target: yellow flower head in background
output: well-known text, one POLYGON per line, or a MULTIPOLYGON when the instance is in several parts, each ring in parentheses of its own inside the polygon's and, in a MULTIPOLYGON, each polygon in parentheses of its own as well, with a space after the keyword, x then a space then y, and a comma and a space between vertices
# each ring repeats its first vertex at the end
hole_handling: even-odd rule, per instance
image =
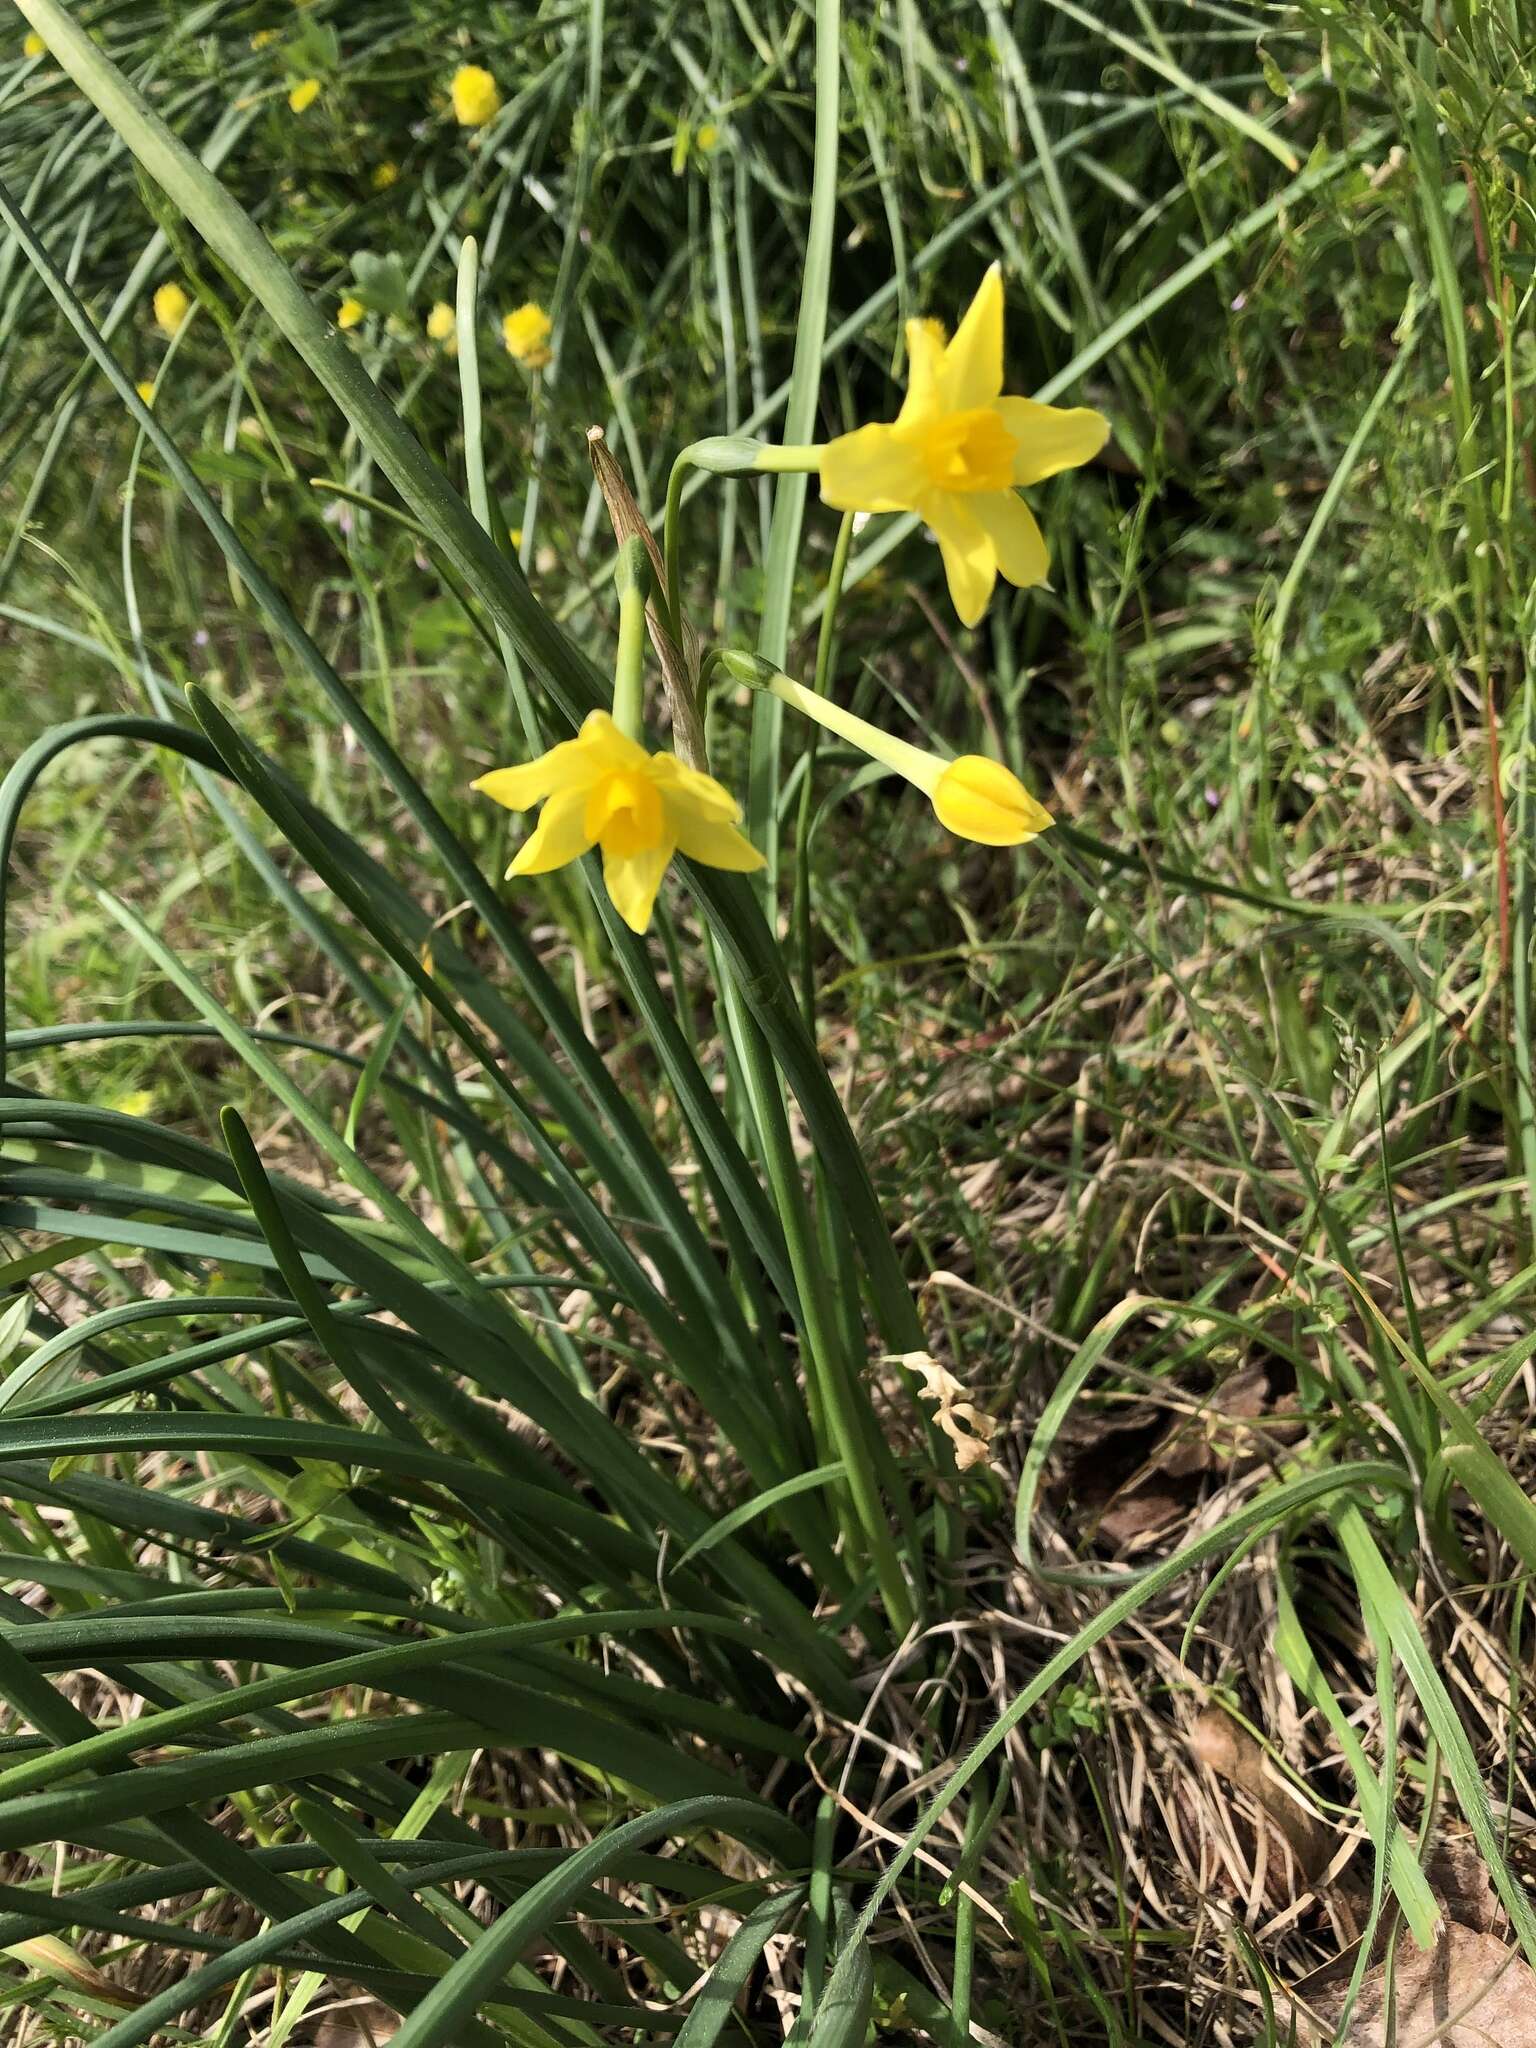
POLYGON ((377 165, 371 175, 371 184, 375 190, 382 191, 389 189, 399 178, 399 167, 394 161, 385 161, 377 165))
POLYGON ((1092 408, 1059 409, 1022 397, 1003 397, 1003 290, 1000 268, 992 265, 951 340, 937 321, 913 320, 906 326, 911 375, 906 398, 894 423, 868 425, 825 444, 820 457, 821 497, 830 506, 847 511, 917 513, 937 537, 955 610, 966 627, 976 625, 985 610, 998 573, 1021 588, 1045 582, 1049 556, 1040 528, 1015 489, 1092 460, 1108 439, 1108 422, 1092 408))
POLYGON ((462 127, 476 128, 485 126, 501 108, 501 96, 493 75, 484 67, 476 65, 462 65, 455 72, 450 86, 454 116, 462 127))
POLYGON ((34 30, 28 32, 23 41, 23 55, 30 59, 40 57, 46 53, 46 45, 40 33, 34 30))
POLYGON ((426 319, 426 332, 429 339, 440 343, 449 339, 455 332, 456 321, 454 307, 446 301, 438 301, 432 307, 426 319))
POLYGON ((296 114, 301 114, 307 110, 319 96, 322 88, 320 80, 314 77, 308 77, 296 84, 288 94, 288 103, 290 110, 296 114))
POLYGON ((174 336, 187 317, 191 303, 188 295, 179 283, 171 280, 159 286, 153 295, 153 310, 156 323, 167 336, 174 336))
POLYGON ((366 308, 361 301, 354 297, 348 296, 341 300, 337 314, 337 326, 344 331, 359 326, 366 316, 366 308))
POLYGON ((276 40, 279 33, 277 29, 268 27, 255 31, 250 38, 250 46, 253 51, 258 51, 267 47, 276 40))
POLYGON ((699 151, 705 154, 712 153, 720 142, 720 131, 718 124, 712 121, 706 121, 699 126, 694 137, 695 144, 699 151))
POLYGON ((535 302, 529 301, 504 316, 502 324, 504 341, 507 352, 523 367, 533 370, 545 367, 552 359, 548 344, 552 329, 551 317, 535 302))
POLYGON ((763 858, 738 829, 740 809, 732 795, 711 777, 684 765, 670 753, 653 754, 621 731, 608 712, 593 711, 575 739, 558 744, 534 762, 489 772, 471 786, 511 810, 545 804, 538 823, 507 870, 508 878, 552 871, 600 846, 606 887, 619 914, 636 934, 647 931, 661 880, 675 852, 711 866, 745 873, 763 865, 763 858))
POLYGON ((137 395, 146 406, 152 406, 155 396, 155 386, 152 381, 142 380, 136 384, 137 395))

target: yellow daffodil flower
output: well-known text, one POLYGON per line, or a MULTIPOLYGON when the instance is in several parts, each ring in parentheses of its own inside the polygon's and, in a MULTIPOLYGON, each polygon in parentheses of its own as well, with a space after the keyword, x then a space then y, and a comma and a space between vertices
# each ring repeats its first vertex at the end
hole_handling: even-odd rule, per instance
POLYGON ((495 78, 486 68, 476 65, 462 65, 455 71, 450 88, 454 116, 462 127, 477 128, 486 125, 500 109, 502 100, 495 78))
POLYGON ((377 165, 371 174, 371 184, 376 191, 383 191, 392 187, 399 177, 399 167, 394 161, 385 161, 377 165))
POLYGON ((366 316, 366 308, 360 300, 352 296, 347 296, 341 300, 337 314, 337 326, 344 331, 359 326, 366 316))
POLYGON ((552 329, 551 317, 537 303, 530 301, 504 316, 502 324, 504 341, 507 352, 523 367, 533 370, 545 367, 552 359, 548 344, 552 329))
POLYGON ((318 78, 308 77, 297 83, 291 90, 288 96, 288 105, 293 113, 302 114, 314 103, 321 93, 321 83, 318 78))
POLYGON ((1040 528, 1015 489, 1092 460, 1110 431, 1104 416, 1089 408, 1060 409, 1022 397, 1003 396, 1003 290, 1000 268, 992 265, 951 340, 937 321, 917 320, 907 323, 910 378, 906 399, 893 423, 868 425, 828 442, 819 451, 821 494, 826 504, 844 511, 917 513, 938 540, 953 603, 963 624, 973 627, 984 613, 998 574, 1019 587, 1045 582, 1049 555, 1040 528))
POLYGON ((885 767, 902 776, 927 795, 941 823, 957 836, 987 845, 1010 846, 1025 844, 1053 825, 1053 819, 1009 769, 989 757, 967 754, 952 760, 899 739, 776 671, 754 656, 728 652, 718 658, 728 674, 770 694, 850 742, 885 767))
POLYGON ((27 33, 23 42, 23 52, 25 57, 29 59, 40 57, 46 53, 46 45, 41 34, 34 30, 27 33))
POLYGON ((153 310, 156 323, 167 336, 175 336, 190 311, 191 303, 188 295, 178 282, 170 281, 158 286, 153 298, 153 310))
POLYGON ((155 396, 155 386, 153 382, 148 380, 141 380, 136 385, 137 394, 146 406, 152 406, 155 396))
POLYGON ((711 777, 688 767, 669 753, 652 754, 622 731, 608 712, 594 711, 586 718, 577 737, 557 745, 535 761, 489 772, 471 786, 513 811, 544 804, 539 822, 507 870, 507 878, 551 872, 598 846, 602 851, 605 886, 620 915, 636 934, 647 931, 661 880, 675 852, 716 868, 745 872, 761 867, 764 859, 738 829, 741 809, 729 792, 711 777))
POLYGON ((432 341, 442 343, 454 335, 456 322, 454 307, 447 302, 439 301, 432 306, 425 323, 427 336, 432 341))

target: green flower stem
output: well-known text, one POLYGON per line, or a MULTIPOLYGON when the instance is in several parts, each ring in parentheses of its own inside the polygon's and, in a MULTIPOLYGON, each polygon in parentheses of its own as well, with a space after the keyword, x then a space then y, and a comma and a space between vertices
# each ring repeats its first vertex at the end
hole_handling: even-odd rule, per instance
POLYGON ((614 577, 620 610, 612 711, 615 723, 626 736, 644 744, 644 666, 647 643, 646 611, 650 580, 650 564, 644 542, 635 536, 622 543, 614 577))
POLYGON ((752 468, 758 472, 785 474, 819 474, 823 449, 819 444, 777 445, 763 444, 752 468))
POLYGON ((664 609, 673 640, 680 645, 681 598, 679 585, 680 515, 686 477, 691 469, 718 476, 737 477, 756 473, 815 474, 819 469, 822 450, 818 445, 774 446, 743 435, 709 436, 684 448, 675 458, 669 477, 663 528, 663 552, 666 586, 664 609))
POLYGON ((948 763, 937 754, 898 739, 831 700, 779 673, 760 686, 769 694, 843 738, 930 796, 948 763))
MULTIPOLYGON (((801 1002, 808 1032, 815 1036, 815 1007, 812 962, 812 920, 809 847, 813 815, 814 781, 818 733, 813 726, 805 752, 795 844, 795 871, 792 924, 799 967, 801 1002)), ((813 688, 818 697, 826 700, 835 644, 835 622, 851 546, 855 514, 845 513, 840 523, 829 572, 819 633, 813 688)))
POLYGON ((675 460, 670 471, 664 516, 663 539, 665 590, 660 596, 668 631, 675 645, 681 647, 682 602, 679 584, 679 535, 682 489, 687 470, 693 466, 690 459, 691 451, 685 449, 675 460))
MULTIPOLYGON (((493 537, 499 523, 487 481, 484 458, 483 415, 478 355, 478 243, 468 235, 461 244, 456 283, 456 337, 464 436, 466 481, 471 508, 480 526, 493 537)), ((515 642, 500 618, 493 622, 499 651, 508 677, 513 701, 530 758, 542 752, 547 743, 515 642)))

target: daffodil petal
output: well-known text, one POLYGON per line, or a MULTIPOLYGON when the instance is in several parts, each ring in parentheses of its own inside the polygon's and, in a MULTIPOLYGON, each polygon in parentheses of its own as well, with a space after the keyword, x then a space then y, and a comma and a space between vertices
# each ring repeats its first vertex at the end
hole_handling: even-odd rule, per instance
POLYGON ((872 424, 833 439, 822 448, 820 464, 820 493, 825 504, 843 511, 887 512, 911 509, 926 482, 926 473, 918 452, 888 424, 872 424))
POLYGON ((1015 586, 1031 588, 1047 581, 1049 559, 1046 544, 1031 510, 1013 491, 979 495, 970 500, 970 507, 991 541, 1000 573, 1015 586))
POLYGON ((652 775, 673 815, 691 811, 708 821, 736 824, 741 820, 741 807, 732 793, 710 775, 690 767, 670 753, 652 757, 652 775))
POLYGON ((491 771, 472 782, 471 788, 509 809, 518 810, 526 809, 559 792, 581 786, 589 779, 590 769, 582 742, 573 740, 561 743, 533 761, 491 771))
POLYGON ((1019 445, 1014 462, 1013 483, 1026 486, 1092 460, 1107 442, 1110 425, 1103 415, 1090 408, 1057 408, 1023 397, 1004 397, 996 400, 995 409, 1019 445))
POLYGON ((716 868, 737 872, 752 872, 764 866, 764 857, 735 825, 701 816, 682 813, 674 816, 678 849, 688 858, 716 868))
POLYGON ((939 402, 939 375, 943 362, 946 340, 944 327, 937 319, 912 319, 905 324, 908 356, 908 389, 898 418, 903 423, 909 423, 936 408, 939 402))
POLYGON ((995 542, 970 508, 983 500, 965 501, 955 495, 933 493, 917 508, 934 533, 940 548, 951 598, 962 624, 971 628, 982 618, 994 587, 998 566, 995 542))
POLYGON ((663 839, 656 847, 638 853, 621 855, 604 850, 603 862, 605 883, 610 897, 626 924, 636 933, 643 935, 649 927, 657 893, 674 848, 668 840, 663 839))
POLYGON ((651 759, 643 745, 625 734, 607 711, 595 710, 587 715, 580 729, 578 741, 585 749, 601 749, 601 766, 605 769, 623 769, 632 772, 645 772, 651 759))
POLYGON ((969 754, 947 765, 939 779, 930 799, 941 823, 958 836, 988 845, 1015 845, 1027 842, 1052 825, 1051 815, 1035 800, 1008 768, 987 757, 969 754))
POLYGON ((944 354, 938 376, 946 409, 961 411, 990 406, 1002 391, 1003 377, 1004 294, 1000 266, 994 263, 988 270, 944 354))
POLYGON ((593 842, 585 826, 586 795, 582 788, 564 790, 546 803, 536 828, 520 849, 507 871, 508 878, 546 873, 565 865, 588 851, 593 842))

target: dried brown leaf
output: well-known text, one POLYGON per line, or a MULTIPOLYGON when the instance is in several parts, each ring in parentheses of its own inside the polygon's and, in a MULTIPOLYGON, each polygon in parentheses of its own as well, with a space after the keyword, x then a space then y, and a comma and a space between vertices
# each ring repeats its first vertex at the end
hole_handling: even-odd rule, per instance
POLYGON ((1328 1865, 1334 1845, 1332 1833, 1325 1824, 1307 1812, 1270 1762, 1262 1746, 1251 1733, 1219 1708, 1209 1706, 1198 1715, 1190 1730, 1189 1743, 1194 1757, 1247 1796, 1288 1850, 1302 1882, 1298 1889, 1306 1889, 1328 1865))
MULTIPOLYGON (((1500 1939, 1475 1929, 1450 1923, 1432 1949, 1424 1953, 1405 1938, 1397 1948, 1393 1973, 1396 2024, 1387 2032, 1388 1969, 1384 1961, 1367 1971, 1341 2048, 1536 2048, 1536 1972, 1500 1939)), ((1339 1973, 1341 1979, 1313 1992, 1306 2002, 1312 2015, 1311 2038, 1319 2044, 1333 2040, 1343 2008, 1348 1976, 1339 1973)))

